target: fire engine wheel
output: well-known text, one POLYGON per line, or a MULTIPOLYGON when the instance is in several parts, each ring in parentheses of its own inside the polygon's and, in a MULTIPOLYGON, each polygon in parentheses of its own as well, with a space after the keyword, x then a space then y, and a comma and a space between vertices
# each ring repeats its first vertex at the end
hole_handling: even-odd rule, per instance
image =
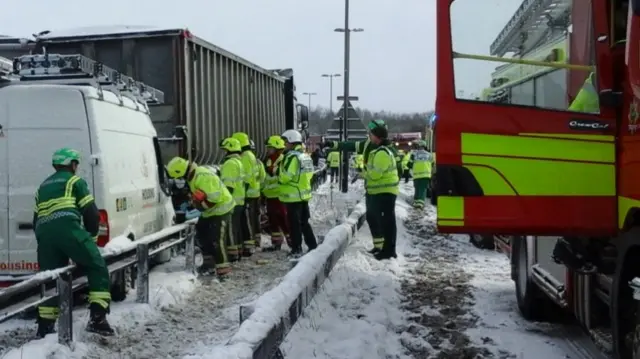
POLYGON ((545 321, 551 319, 551 308, 555 305, 537 286, 532 280, 528 252, 525 237, 514 237, 512 240, 512 260, 514 260, 516 296, 518 307, 521 314, 526 320, 535 321, 545 321))
POLYGON ((495 247, 494 241, 494 237, 492 236, 483 235, 471 234, 470 236, 469 234, 470 240, 470 242, 476 247, 482 249, 486 249, 493 250, 495 247))

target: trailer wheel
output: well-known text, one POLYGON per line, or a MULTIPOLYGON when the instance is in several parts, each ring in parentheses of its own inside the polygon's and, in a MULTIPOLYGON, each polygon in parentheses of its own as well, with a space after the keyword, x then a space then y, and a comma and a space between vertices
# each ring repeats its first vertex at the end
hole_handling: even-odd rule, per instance
POLYGON ((528 252, 525 237, 513 237, 512 242, 512 258, 515 270, 515 283, 516 297, 519 310, 521 314, 526 320, 533 321, 544 321, 552 319, 552 309, 555 305, 537 286, 531 278, 530 264, 528 258, 528 252))
POLYGON ((476 247, 482 249, 486 249, 491 250, 495 249, 494 237, 493 236, 483 235, 471 234, 470 236, 469 234, 470 240, 470 242, 476 247))

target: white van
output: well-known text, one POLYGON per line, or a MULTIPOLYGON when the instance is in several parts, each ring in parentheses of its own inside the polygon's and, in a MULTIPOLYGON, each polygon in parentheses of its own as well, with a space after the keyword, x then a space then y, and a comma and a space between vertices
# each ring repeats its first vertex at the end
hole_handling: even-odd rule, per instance
MULTIPOLYGON (((36 250, 37 246, 32 223, 35 193, 42 181, 54 171, 51 164, 52 153, 58 148, 69 147, 80 151, 82 155, 78 175, 86 180, 100 210, 100 233, 98 244, 102 247, 115 237, 123 235, 133 240, 156 232, 172 224, 175 213, 162 183, 165 179, 157 135, 145 104, 96 87, 28 82, 15 82, 0 89, 0 276, 21 280, 38 270, 36 250)), ((122 275, 115 288, 122 288, 123 293, 114 293, 114 300, 122 300, 126 292, 122 275)), ((166 253, 161 255, 166 261, 171 258, 166 253)))

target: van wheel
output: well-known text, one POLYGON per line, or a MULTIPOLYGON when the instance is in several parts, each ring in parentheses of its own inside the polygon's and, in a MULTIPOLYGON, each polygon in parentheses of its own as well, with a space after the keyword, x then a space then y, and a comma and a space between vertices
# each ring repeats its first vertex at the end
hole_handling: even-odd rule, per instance
POLYGON ((515 277, 515 288, 518 307, 521 314, 526 320, 533 321, 546 321, 552 318, 553 307, 557 307, 537 286, 531 278, 531 265, 528 261, 528 253, 525 237, 513 237, 512 242, 512 260, 514 261, 515 277))
POLYGON ((470 242, 476 247, 481 249, 485 249, 492 250, 495 248, 494 237, 489 235, 483 235, 471 234, 470 237, 470 242))
POLYGON ((111 300, 114 302, 120 302, 125 300, 129 291, 131 287, 130 282, 131 272, 131 268, 127 268, 115 274, 115 279, 111 285, 111 300))

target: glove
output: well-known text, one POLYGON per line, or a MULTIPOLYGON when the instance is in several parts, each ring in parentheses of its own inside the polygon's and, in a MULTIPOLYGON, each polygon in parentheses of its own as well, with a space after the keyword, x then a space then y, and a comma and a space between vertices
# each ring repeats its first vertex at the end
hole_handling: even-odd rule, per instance
POLYGON ((335 146, 336 142, 331 140, 329 140, 324 142, 320 145, 324 148, 333 148, 335 146))

